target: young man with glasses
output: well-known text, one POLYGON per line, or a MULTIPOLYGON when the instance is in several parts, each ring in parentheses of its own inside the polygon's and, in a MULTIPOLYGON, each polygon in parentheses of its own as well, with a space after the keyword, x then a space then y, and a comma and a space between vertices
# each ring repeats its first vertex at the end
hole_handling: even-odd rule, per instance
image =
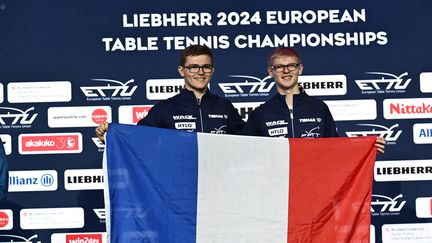
MULTIPOLYGON (((318 99, 307 95, 298 82, 298 77, 303 73, 303 65, 297 51, 292 48, 276 48, 270 54, 268 58, 268 73, 275 81, 277 94, 255 110, 250 114, 247 122, 243 129, 242 133, 246 135, 294 138, 310 138, 333 137, 338 137, 335 123, 328 107, 324 102, 318 99)), ((382 137, 377 137, 376 146, 378 153, 384 153, 385 141, 382 137)))
MULTIPOLYGON (((210 82, 214 71, 212 51, 207 47, 202 45, 191 45, 182 51, 180 58, 180 65, 178 69, 179 74, 183 77, 185 82, 183 90, 178 94, 153 106, 146 117, 139 121, 137 125, 142 125, 163 128, 182 130, 186 131, 222 134, 238 134, 243 127, 244 123, 237 111, 229 101, 211 93, 208 88, 210 82)), ((108 123, 105 123, 96 128, 96 135, 104 142, 104 134, 108 129, 108 123)))

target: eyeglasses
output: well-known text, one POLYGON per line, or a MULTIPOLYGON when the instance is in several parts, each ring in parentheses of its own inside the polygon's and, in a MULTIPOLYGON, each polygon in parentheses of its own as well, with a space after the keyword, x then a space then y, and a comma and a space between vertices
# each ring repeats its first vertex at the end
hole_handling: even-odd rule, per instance
POLYGON ((289 71, 294 71, 298 69, 301 64, 297 63, 289 63, 291 64, 282 65, 284 64, 280 64, 270 67, 277 72, 284 72, 286 67, 289 71))
POLYGON ((204 73, 210 73, 212 72, 214 67, 213 66, 213 65, 208 64, 206 65, 201 66, 197 65, 183 66, 184 68, 188 69, 190 73, 198 73, 200 70, 201 68, 204 73))

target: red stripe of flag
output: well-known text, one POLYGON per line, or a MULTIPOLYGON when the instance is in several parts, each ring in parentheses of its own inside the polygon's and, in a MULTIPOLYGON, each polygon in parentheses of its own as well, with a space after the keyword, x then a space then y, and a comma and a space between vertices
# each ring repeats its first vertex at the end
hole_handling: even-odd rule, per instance
POLYGON ((306 139, 290 139, 290 171, 289 192, 288 243, 309 242, 369 242, 370 218, 370 209, 374 166, 376 151, 374 146, 375 138, 371 137, 364 137, 360 138, 306 139), (361 159, 356 159, 362 154, 361 159))

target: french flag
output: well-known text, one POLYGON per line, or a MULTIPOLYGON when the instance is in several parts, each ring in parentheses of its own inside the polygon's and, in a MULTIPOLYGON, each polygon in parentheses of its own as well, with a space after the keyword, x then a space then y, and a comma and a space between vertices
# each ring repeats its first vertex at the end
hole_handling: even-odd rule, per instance
POLYGON ((326 242, 369 242, 370 213, 373 173, 376 152, 374 137, 309 139, 291 139, 193 133, 140 126, 111 124, 106 137, 106 148, 104 157, 105 189, 105 198, 107 217, 107 233, 110 243, 134 242, 189 243, 222 243, 233 242, 237 243, 268 242, 275 243, 326 242))

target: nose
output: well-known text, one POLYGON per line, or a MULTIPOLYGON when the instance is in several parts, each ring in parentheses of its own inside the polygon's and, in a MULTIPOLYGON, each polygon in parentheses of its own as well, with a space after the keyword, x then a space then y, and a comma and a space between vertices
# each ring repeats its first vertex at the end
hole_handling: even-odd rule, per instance
POLYGON ((204 75, 205 74, 204 69, 204 67, 199 67, 198 74, 200 75, 204 75))
POLYGON ((284 66, 283 73, 287 73, 291 72, 291 71, 288 66, 284 66))

